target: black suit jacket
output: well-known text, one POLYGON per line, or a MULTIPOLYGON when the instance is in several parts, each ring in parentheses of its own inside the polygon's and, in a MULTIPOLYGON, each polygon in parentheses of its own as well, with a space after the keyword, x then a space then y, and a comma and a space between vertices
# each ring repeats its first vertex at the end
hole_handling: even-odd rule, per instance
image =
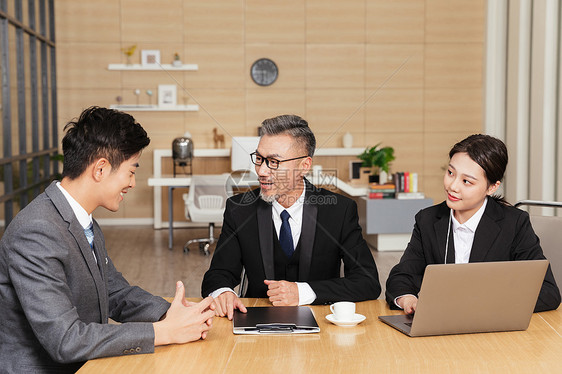
MULTIPOLYGON (((371 253, 363 237, 358 221, 357 206, 353 200, 326 190, 317 188, 306 181, 306 189, 302 228, 300 239, 299 281, 308 283, 317 295, 314 304, 342 301, 359 301, 377 298, 381 291, 377 269, 371 253), (340 277, 340 268, 342 259, 344 263, 344 278, 340 277)), ((266 279, 275 279, 274 268, 274 250, 273 246, 275 235, 272 219, 272 206, 259 198, 259 188, 233 197, 227 201, 222 230, 209 270, 205 274, 202 284, 202 295, 205 296, 222 287, 234 288, 239 284, 242 267, 245 267, 248 280, 247 297, 267 297, 267 286, 262 282, 266 279)))
MULTIPOLYGON (((484 213, 476 230, 469 262, 507 261, 545 259, 538 239, 531 226, 528 213, 514 207, 502 205, 489 197, 484 213)), ((442 203, 422 210, 415 216, 415 224, 411 239, 400 261, 390 272, 386 285, 386 298, 390 307, 396 309, 394 299, 399 296, 407 294, 418 295, 426 266, 430 264, 445 263, 445 250, 450 211, 445 202, 442 203)), ((535 308, 535 312, 555 309, 559 306, 561 299, 560 293, 549 265, 535 308)), ((450 238, 447 263, 454 263, 454 242, 450 238)))

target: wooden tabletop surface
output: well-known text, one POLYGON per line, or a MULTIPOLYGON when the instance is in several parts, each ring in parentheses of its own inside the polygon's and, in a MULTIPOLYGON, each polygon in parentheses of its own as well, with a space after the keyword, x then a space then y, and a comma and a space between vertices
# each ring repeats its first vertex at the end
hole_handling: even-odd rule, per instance
MULTIPOLYGON (((215 318, 208 339, 187 344, 157 347, 154 354, 148 354, 97 359, 87 362, 78 373, 181 373, 185 372, 196 373, 371 373, 386 372, 403 373, 497 373, 501 372, 518 373, 562 373, 562 310, 533 314, 529 328, 525 331, 411 338, 379 321, 377 316, 402 313, 398 311, 391 311, 382 299, 357 303, 356 312, 367 316, 366 320, 355 327, 338 327, 326 320, 325 316, 331 313, 328 306, 311 306, 321 330, 315 334, 271 336, 237 335, 232 334, 232 322, 224 318, 215 318)), ((270 305, 266 299, 243 299, 246 306, 263 306, 270 305)))

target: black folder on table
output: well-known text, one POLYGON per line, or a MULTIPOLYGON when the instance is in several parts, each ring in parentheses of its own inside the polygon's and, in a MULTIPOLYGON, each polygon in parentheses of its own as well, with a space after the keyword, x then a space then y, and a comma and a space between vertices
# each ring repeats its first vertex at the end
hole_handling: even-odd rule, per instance
POLYGON ((320 331, 320 330, 311 309, 305 306, 280 306, 278 307, 247 307, 247 313, 243 313, 237 310, 234 311, 233 324, 233 334, 292 334, 315 333, 320 331))

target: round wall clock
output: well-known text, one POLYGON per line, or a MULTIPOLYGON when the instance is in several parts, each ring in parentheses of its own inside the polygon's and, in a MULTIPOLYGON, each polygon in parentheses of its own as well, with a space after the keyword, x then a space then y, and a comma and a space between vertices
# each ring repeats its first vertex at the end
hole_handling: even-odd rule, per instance
POLYGON ((278 76, 278 68, 276 64, 270 59, 266 58, 260 58, 253 63, 251 69, 251 77, 255 83, 261 86, 268 86, 274 83, 278 76))

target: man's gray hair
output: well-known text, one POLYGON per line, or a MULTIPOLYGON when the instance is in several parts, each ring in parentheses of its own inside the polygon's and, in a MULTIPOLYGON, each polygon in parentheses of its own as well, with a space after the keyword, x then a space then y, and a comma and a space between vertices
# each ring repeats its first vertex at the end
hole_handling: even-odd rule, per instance
POLYGON ((316 144, 316 140, 314 135, 308 125, 308 122, 302 118, 296 115, 281 115, 276 117, 264 120, 262 123, 261 131, 261 135, 282 135, 286 134, 292 136, 306 151, 308 156, 312 157, 314 155, 316 144))

